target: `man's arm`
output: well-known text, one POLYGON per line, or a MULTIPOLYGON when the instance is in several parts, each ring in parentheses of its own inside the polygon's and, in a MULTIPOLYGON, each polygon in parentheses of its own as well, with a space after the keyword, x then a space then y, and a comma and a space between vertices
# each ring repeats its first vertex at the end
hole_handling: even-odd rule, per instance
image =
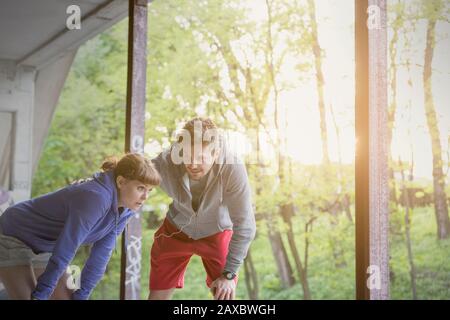
POLYGON ((229 246, 229 250, 224 270, 234 273, 237 273, 247 254, 250 245, 255 236, 256 230, 256 226, 251 197, 251 190, 246 170, 244 164, 233 164, 228 180, 225 187, 224 201, 228 208, 231 220, 233 224, 233 234, 229 246))
POLYGON ((167 157, 170 156, 170 152, 166 150, 162 152, 156 157, 151 160, 156 169, 160 175, 161 177, 161 181, 159 187, 167 193, 168 191, 168 184, 170 180, 169 175, 170 173, 168 169, 168 162, 167 157))
MULTIPOLYGON (((233 224, 233 234, 230 243, 224 271, 237 274, 238 271, 246 256, 251 242, 255 238, 256 227, 254 215, 252 207, 251 196, 251 191, 246 171, 244 165, 238 164, 234 164, 228 177, 225 187, 224 201, 228 208, 231 220, 233 224)), ((235 279, 229 280, 222 275, 214 281, 211 286, 214 295, 214 299, 219 300, 234 300, 236 287, 235 279)))

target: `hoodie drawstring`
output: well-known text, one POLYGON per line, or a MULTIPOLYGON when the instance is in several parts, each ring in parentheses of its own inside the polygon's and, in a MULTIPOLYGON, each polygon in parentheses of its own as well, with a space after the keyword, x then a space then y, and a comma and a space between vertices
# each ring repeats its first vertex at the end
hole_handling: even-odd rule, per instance
MULTIPOLYGON (((116 239, 118 235, 117 233, 118 227, 117 229, 118 222, 117 224, 117 219, 118 213, 116 213, 115 216, 115 231, 116 239)), ((115 242, 114 250, 117 255, 117 239, 115 242)))
POLYGON ((219 173, 220 179, 219 187, 220 199, 220 204, 222 204, 223 200, 223 189, 222 176, 222 172, 219 173))

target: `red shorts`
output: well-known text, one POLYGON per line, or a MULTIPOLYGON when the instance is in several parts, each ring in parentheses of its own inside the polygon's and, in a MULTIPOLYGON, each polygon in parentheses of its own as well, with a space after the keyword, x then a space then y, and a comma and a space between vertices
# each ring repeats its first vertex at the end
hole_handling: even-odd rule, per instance
POLYGON ((188 264, 193 254, 200 256, 207 274, 206 281, 208 288, 214 280, 220 277, 225 266, 229 243, 232 235, 232 230, 225 230, 211 236, 197 240, 189 238, 185 233, 181 232, 166 218, 161 226, 155 234, 151 252, 150 290, 164 290, 174 288, 182 288, 184 285, 184 275, 188 264), (164 236, 173 234, 171 237, 164 236))

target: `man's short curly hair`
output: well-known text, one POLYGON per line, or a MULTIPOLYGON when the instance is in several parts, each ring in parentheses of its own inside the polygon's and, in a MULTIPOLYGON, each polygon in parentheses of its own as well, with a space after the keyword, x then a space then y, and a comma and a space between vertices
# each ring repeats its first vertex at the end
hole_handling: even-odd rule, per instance
MULTIPOLYGON (((208 118, 197 117, 190 120, 183 125, 183 130, 188 131, 191 138, 191 144, 195 143, 194 137, 197 136, 201 137, 202 144, 206 144, 207 145, 214 142, 215 135, 211 136, 212 140, 204 140, 205 133, 209 130, 218 130, 218 128, 212 120, 208 118), (199 125, 201 122, 201 132, 199 129, 199 125)), ((183 137, 181 134, 178 138, 178 142, 181 143, 183 139, 183 137)))

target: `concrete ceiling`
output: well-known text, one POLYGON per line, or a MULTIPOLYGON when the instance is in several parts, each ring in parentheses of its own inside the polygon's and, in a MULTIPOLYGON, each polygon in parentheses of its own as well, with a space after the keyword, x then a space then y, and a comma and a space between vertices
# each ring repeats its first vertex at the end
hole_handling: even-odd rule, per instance
POLYGON ((84 42, 105 30, 128 15, 128 0, 0 0, 0 59, 12 60, 17 64, 35 67, 39 69, 54 61, 80 46, 84 42), (69 30, 66 26, 66 21, 69 16, 66 12, 67 7, 74 4, 79 5, 81 13, 81 30, 69 30))

